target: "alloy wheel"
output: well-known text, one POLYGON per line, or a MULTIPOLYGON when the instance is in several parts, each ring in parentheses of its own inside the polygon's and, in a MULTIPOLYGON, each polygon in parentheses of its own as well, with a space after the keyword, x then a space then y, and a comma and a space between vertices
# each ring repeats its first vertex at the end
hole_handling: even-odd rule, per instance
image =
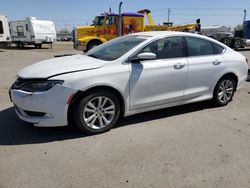
POLYGON ((109 125, 113 120, 115 116, 115 105, 113 101, 109 98, 105 96, 99 96, 90 100, 85 106, 83 112, 83 119, 87 126, 93 129, 101 129, 109 125))
POLYGON ((231 101, 231 99, 233 95, 234 89, 234 85, 232 81, 230 80, 225 80, 222 82, 221 83, 219 87, 217 95, 218 99, 222 104, 226 104, 230 99, 231 101))

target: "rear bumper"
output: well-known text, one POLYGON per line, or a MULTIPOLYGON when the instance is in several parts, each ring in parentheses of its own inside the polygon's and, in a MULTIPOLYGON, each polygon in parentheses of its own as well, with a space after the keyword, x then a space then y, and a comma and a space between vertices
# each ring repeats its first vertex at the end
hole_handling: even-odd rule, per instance
POLYGON ((238 82, 236 90, 240 90, 238 89, 242 88, 242 86, 247 82, 245 81, 250 81, 248 80, 249 78, 249 74, 248 76, 242 77, 242 78, 238 80, 238 82))

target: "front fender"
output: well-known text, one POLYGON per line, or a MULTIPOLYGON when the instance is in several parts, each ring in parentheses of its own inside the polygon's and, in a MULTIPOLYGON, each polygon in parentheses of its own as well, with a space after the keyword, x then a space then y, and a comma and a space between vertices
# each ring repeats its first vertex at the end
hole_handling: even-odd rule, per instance
POLYGON ((106 39, 99 37, 86 37, 79 39, 79 42, 83 43, 87 43, 93 40, 98 40, 102 42, 103 43, 107 41, 106 39))
POLYGON ((79 39, 78 38, 78 42, 79 43, 75 44, 75 49, 82 50, 83 50, 83 51, 87 49, 87 47, 88 43, 94 40, 98 40, 102 42, 103 43, 107 41, 106 39, 99 37, 93 37, 89 36, 91 37, 86 37, 79 39))

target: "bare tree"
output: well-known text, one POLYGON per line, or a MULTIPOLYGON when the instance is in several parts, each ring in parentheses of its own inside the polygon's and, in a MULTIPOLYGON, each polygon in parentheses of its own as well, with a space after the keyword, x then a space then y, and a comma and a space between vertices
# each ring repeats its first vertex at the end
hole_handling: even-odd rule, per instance
POLYGON ((242 30, 243 29, 243 25, 242 24, 238 24, 235 28, 234 26, 234 31, 242 30))

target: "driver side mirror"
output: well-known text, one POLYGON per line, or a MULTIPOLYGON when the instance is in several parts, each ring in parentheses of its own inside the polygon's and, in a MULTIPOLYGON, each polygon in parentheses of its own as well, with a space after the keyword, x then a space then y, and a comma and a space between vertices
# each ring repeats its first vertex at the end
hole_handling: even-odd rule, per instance
POLYGON ((144 52, 139 54, 135 57, 133 57, 129 60, 133 63, 136 63, 140 61, 151 60, 157 59, 156 58, 156 54, 149 52, 144 52))

